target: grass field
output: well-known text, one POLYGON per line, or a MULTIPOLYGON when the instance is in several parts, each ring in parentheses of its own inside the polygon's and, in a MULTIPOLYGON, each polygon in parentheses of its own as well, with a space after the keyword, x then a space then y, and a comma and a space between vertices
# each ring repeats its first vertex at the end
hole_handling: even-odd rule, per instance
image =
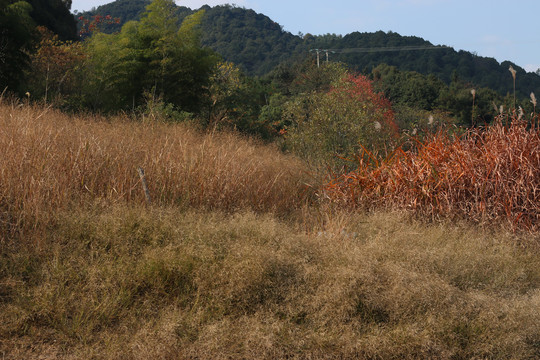
POLYGON ((499 226, 479 226, 459 221, 422 222, 403 212, 351 212, 317 200, 312 191, 318 180, 307 172, 301 161, 272 147, 234 134, 205 134, 180 124, 142 123, 120 118, 71 117, 50 109, 3 103, 0 107, 0 168, 0 354, 3 359, 286 359, 532 359, 540 357, 540 250, 538 233, 514 234, 499 226), (153 202, 147 205, 136 168, 144 168, 153 202))

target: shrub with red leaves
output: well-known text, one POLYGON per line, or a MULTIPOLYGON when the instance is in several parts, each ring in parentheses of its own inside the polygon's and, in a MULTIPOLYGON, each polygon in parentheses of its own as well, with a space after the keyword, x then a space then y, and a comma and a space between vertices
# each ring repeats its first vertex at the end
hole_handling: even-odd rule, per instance
POLYGON ((369 209, 382 208, 409 209, 420 215, 435 218, 439 217, 464 218, 477 223, 507 223, 514 229, 540 230, 540 133, 538 128, 515 119, 506 127, 499 118, 493 126, 483 129, 473 129, 459 138, 442 131, 427 137, 423 142, 419 142, 415 150, 405 151, 399 148, 385 160, 380 162, 374 161, 366 150, 358 157, 359 167, 350 173, 334 176, 322 191, 330 200, 348 207, 369 209))
POLYGON ((381 93, 374 92, 372 80, 363 75, 349 74, 337 84, 331 88, 329 95, 342 103, 350 104, 351 100, 362 105, 364 109, 373 114, 375 119, 382 119, 381 127, 385 127, 389 133, 397 134, 398 128, 394 120, 394 113, 392 109, 391 102, 381 93))

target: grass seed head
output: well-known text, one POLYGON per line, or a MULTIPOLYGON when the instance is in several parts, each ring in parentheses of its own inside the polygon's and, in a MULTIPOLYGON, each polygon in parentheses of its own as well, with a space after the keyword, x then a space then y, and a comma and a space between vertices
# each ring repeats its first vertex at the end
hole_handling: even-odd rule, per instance
POLYGON ((514 80, 516 79, 516 70, 511 66, 510 65, 509 70, 511 73, 514 80))

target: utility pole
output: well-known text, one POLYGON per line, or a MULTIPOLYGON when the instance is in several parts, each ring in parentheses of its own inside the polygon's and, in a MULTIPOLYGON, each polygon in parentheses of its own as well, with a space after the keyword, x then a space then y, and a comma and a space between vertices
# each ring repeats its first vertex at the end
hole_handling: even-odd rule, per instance
POLYGON ((319 69, 320 65, 320 52, 324 51, 323 50, 317 49, 310 49, 310 52, 316 52, 317 58, 317 66, 319 69))
MULTIPOLYGON (((317 67, 320 68, 320 53, 323 52, 326 54, 326 63, 330 62, 329 61, 329 53, 338 53, 342 54, 347 53, 369 53, 376 52, 399 51, 406 51, 429 50, 447 49, 451 47, 445 46, 399 46, 395 47, 384 47, 362 48, 350 48, 332 49, 311 49, 308 51, 317 53, 317 67)), ((540 74, 540 67, 537 71, 538 74, 540 74)))
POLYGON ((323 52, 326 54, 326 62, 328 65, 329 59, 329 53, 334 53, 336 52, 328 49, 310 49, 310 52, 315 52, 317 56, 317 66, 319 69, 320 65, 320 53, 323 52))
POLYGON ((336 52, 331 50, 325 49, 325 50, 321 50, 324 51, 326 54, 326 61, 327 65, 329 61, 329 52, 334 53, 336 52))

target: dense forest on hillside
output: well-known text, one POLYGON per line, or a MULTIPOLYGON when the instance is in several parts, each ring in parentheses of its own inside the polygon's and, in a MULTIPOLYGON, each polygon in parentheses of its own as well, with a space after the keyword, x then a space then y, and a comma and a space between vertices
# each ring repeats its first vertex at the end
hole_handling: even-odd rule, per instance
MULTIPOLYGON (((403 71, 413 71, 423 74, 433 74, 447 83, 457 78, 474 86, 490 88, 504 96, 511 91, 508 85, 508 69, 511 64, 515 68, 520 79, 516 89, 518 96, 527 98, 531 92, 540 93, 540 76, 535 73, 527 73, 523 68, 506 61, 500 64, 493 58, 483 57, 464 51, 459 51, 441 46, 435 49, 407 51, 389 51, 365 52, 367 48, 423 47, 434 47, 430 42, 418 37, 410 36, 403 36, 393 32, 386 33, 381 31, 370 33, 355 32, 344 36, 332 34, 314 36, 310 34, 292 35, 266 16, 247 9, 226 5, 211 7, 205 6, 206 14, 202 22, 202 44, 222 55, 224 59, 240 66, 249 75, 265 75, 277 65, 283 62, 314 55, 309 53, 309 49, 330 49, 335 52, 330 54, 331 61, 339 61, 365 73, 382 63, 394 66, 403 71)), ((98 14, 103 15, 110 15, 121 19, 120 24, 106 28, 105 31, 117 31, 124 22, 137 18, 148 1, 140 0, 118 0, 81 15, 88 17, 98 14)), ((194 11, 180 6, 177 11, 181 19, 194 11)))
MULTIPOLYGON (((249 75, 264 75, 271 71, 275 66, 300 54, 305 50, 302 40, 298 37, 284 31, 281 26, 267 17, 252 10, 225 5, 213 7, 205 6, 201 8, 206 14, 201 23, 201 43, 213 49, 225 59, 238 65, 249 75)), ((145 7, 150 2, 146 0, 119 0, 112 3, 101 6, 94 10, 77 15, 86 18, 90 18, 96 15, 109 15, 120 20, 119 24, 103 24, 102 31, 109 33, 118 31, 125 22, 138 19, 145 7)), ((195 11, 181 6, 176 8, 176 14, 180 21, 195 11)))

